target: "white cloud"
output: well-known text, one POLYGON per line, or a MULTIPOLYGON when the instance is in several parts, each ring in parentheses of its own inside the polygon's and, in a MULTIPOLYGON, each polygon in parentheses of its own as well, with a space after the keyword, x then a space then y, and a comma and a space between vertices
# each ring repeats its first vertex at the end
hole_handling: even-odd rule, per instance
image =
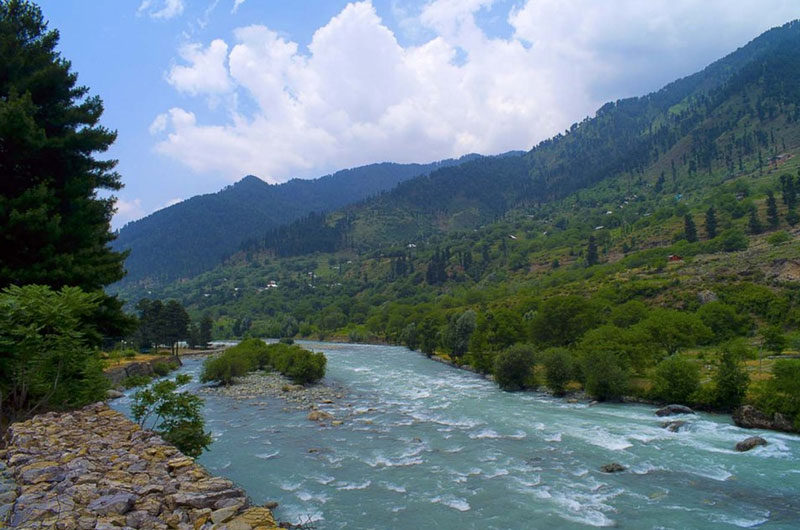
MULTIPOLYGON (((164 116, 168 136, 157 144, 157 150, 199 172, 216 172, 234 180, 249 172, 271 181, 385 160, 404 162, 433 160, 472 152, 495 153, 512 149, 525 149, 591 113, 606 100, 653 90, 678 76, 685 75, 732 50, 769 27, 789 20, 796 7, 788 0, 747 0, 740 2, 672 0, 621 0, 613 5, 595 0, 530 0, 507 13, 512 32, 508 38, 491 37, 481 28, 480 16, 493 6, 493 0, 436 0, 425 4, 416 20, 432 37, 416 46, 401 46, 368 1, 351 3, 315 33, 306 51, 264 25, 236 29, 231 47, 219 38, 206 47, 194 43, 179 52, 188 65, 172 67, 167 78, 182 93, 224 98, 230 111, 225 122, 205 123, 190 111, 174 107, 164 116), (245 101, 254 103, 254 110, 243 111, 245 101)), ((161 129, 159 117, 150 128, 161 129)))
POLYGON ((157 116, 151 123, 148 130, 151 135, 156 135, 166 130, 168 122, 168 116, 165 112, 157 116))
POLYGON ((112 221, 112 228, 116 229, 120 228, 129 222, 143 217, 146 213, 144 209, 140 198, 136 198, 130 201, 127 201, 117 197, 115 205, 116 211, 112 221))
POLYGON ((227 44, 221 39, 216 39, 204 50, 200 44, 189 44, 182 46, 179 53, 184 60, 190 63, 188 66, 176 65, 171 68, 167 75, 167 81, 178 90, 193 95, 203 94, 208 95, 215 95, 227 93, 233 88, 228 73, 226 64, 228 48, 227 44))
POLYGON ((166 208, 179 203, 183 201, 183 199, 181 198, 173 198, 166 202, 163 207, 166 208))
POLYGON ((163 2, 155 2, 152 0, 143 0, 138 9, 136 14, 146 14, 154 19, 170 19, 180 15, 183 11, 185 6, 183 0, 163 0, 163 2))
POLYGON ((231 13, 235 14, 238 10, 238 8, 247 0, 234 0, 234 5, 233 5, 231 13))

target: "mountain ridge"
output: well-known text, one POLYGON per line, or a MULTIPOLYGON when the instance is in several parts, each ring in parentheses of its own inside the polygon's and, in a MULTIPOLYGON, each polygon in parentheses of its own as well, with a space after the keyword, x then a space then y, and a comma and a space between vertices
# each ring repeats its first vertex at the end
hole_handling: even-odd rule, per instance
POLYGON ((418 175, 480 157, 476 154, 468 154, 456 159, 447 159, 426 164, 403 164, 384 162, 342 170, 314 179, 292 179, 282 184, 269 184, 251 174, 217 192, 195 196, 126 224, 119 232, 111 247, 119 251, 131 250, 125 264, 128 274, 114 289, 134 284, 147 288, 169 281, 190 277, 210 268, 239 247, 242 242, 268 230, 312 212, 326 212, 392 188, 398 183, 418 175))

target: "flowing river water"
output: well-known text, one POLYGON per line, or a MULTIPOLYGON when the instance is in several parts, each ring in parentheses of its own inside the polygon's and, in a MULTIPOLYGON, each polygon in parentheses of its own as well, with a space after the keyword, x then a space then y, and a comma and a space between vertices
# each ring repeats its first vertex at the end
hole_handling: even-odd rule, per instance
MULTIPOLYGON (((245 489, 255 503, 278 501, 277 518, 293 522, 312 520, 316 529, 549 529, 597 527, 679 529, 755 527, 769 529, 800 529, 800 436, 740 429, 725 416, 704 414, 680 418, 689 423, 676 434, 663 429, 653 406, 569 403, 538 393, 505 393, 482 377, 429 360, 402 347, 319 343, 310 342, 303 345, 326 354, 328 361, 326 381, 342 387, 347 394, 340 402, 322 406, 344 422, 336 426, 321 426, 278 398, 242 400, 207 395, 204 415, 215 442, 198 460, 214 473, 232 479, 245 489), (762 435, 769 443, 744 454, 733 451, 734 443, 753 435, 762 435), (617 461, 629 469, 623 473, 603 474, 599 467, 617 461)), ((202 360, 190 358, 180 371, 198 376, 202 360)), ((116 401, 115 407, 127 411, 129 398, 116 401)))

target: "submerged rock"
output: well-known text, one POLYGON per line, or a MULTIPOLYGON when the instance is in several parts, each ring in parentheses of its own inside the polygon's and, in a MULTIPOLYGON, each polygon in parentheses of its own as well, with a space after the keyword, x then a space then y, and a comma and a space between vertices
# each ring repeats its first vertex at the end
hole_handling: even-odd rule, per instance
POLYGON ((767 445, 767 441, 763 438, 758 436, 754 436, 746 439, 737 443, 735 447, 736 451, 745 452, 750 450, 758 446, 763 446, 767 445))
POLYGON ((673 415, 678 414, 694 414, 694 411, 690 408, 686 406, 677 404, 670 404, 656 411, 656 415, 661 417, 673 415))
POLYGON ((600 470, 605 473, 616 473, 625 471, 628 468, 618 463, 614 462, 601 466, 600 470))
POLYGON ((673 421, 666 422, 661 424, 661 427, 671 432, 677 432, 687 423, 682 420, 677 420, 673 421))

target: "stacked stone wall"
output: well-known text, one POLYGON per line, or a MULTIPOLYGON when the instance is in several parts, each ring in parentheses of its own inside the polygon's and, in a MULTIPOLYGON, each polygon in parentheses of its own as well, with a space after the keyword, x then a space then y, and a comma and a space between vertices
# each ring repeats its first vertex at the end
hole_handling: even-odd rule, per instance
POLYGON ((0 451, 0 526, 15 528, 102 529, 259 530, 277 528, 272 513, 267 508, 251 506, 244 491, 229 480, 211 475, 201 466, 153 433, 145 430, 101 402, 70 413, 48 413, 11 426, 7 434, 7 446, 0 451))

